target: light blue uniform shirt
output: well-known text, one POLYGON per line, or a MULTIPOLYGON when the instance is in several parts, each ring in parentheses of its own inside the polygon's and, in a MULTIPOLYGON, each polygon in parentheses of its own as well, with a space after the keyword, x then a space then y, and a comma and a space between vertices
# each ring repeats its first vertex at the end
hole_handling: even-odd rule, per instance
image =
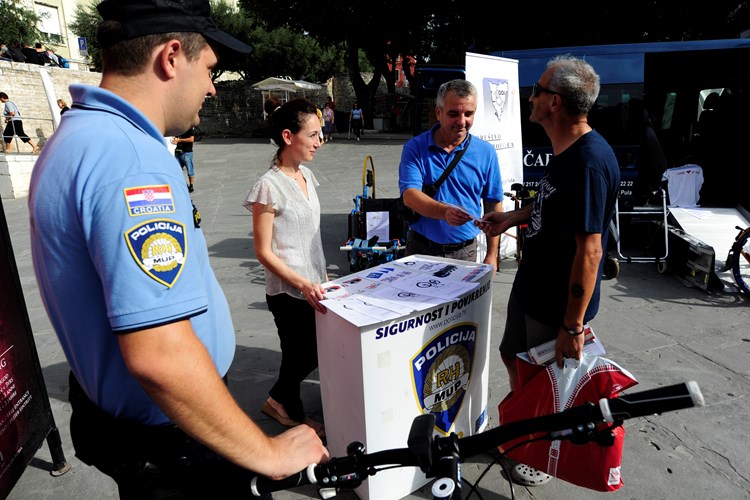
POLYGON ((235 334, 227 302, 210 266, 206 243, 202 231, 194 225, 192 205, 180 166, 168 150, 162 133, 139 111, 117 95, 97 87, 73 85, 69 88, 75 104, 47 143, 33 171, 28 199, 33 262, 43 301, 73 372, 91 400, 111 415, 154 425, 171 422, 127 371, 118 344, 117 335, 189 318, 198 337, 207 349, 220 375, 227 373, 235 351, 235 334))

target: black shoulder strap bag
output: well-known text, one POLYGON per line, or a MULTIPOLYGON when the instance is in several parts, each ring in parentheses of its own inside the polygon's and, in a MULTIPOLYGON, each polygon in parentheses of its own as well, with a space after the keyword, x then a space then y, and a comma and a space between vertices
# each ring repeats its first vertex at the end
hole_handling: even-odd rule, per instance
MULTIPOLYGON (((433 197, 438 192, 439 188, 459 162, 470 145, 472 135, 468 134, 466 141, 466 144, 464 148, 456 153, 451 162, 436 182, 430 185, 424 186, 421 191, 431 197, 433 197)), ((405 205, 403 201, 403 195, 400 196, 399 203, 399 207, 403 218, 409 223, 416 222, 421 216, 420 214, 405 205)))

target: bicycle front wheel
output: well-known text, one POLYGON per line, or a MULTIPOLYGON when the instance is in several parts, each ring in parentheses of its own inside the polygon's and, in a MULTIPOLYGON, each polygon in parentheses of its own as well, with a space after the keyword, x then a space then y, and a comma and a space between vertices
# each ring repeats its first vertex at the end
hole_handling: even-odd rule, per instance
POLYGON ((734 279, 741 291, 750 296, 750 230, 746 230, 738 239, 733 246, 733 261, 731 267, 734 279))

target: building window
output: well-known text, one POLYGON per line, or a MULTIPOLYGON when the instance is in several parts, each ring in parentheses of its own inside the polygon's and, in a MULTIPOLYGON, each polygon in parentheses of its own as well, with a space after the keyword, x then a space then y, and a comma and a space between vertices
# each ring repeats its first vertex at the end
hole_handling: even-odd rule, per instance
POLYGON ((37 4, 35 6, 36 13, 39 18, 37 26, 39 31, 47 35, 52 43, 57 44, 63 44, 63 39, 59 15, 57 7, 48 6, 37 4))

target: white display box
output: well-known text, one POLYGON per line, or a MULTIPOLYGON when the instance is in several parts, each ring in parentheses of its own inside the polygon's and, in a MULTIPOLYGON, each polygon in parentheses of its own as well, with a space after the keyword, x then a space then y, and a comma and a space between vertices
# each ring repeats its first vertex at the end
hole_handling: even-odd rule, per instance
MULTIPOLYGON (((443 436, 454 432, 461 436, 473 435, 485 429, 487 422, 492 266, 419 255, 405 258, 431 261, 470 278, 474 272, 477 287, 453 300, 436 299, 438 303, 395 318, 360 326, 347 319, 347 315, 330 309, 326 314, 316 313, 319 366, 322 400, 328 446, 333 456, 345 456, 347 445, 354 441, 363 442, 368 453, 394 448, 405 448, 413 418, 430 411, 436 415, 435 435, 443 436)), ((403 498, 429 481, 416 466, 377 472, 355 490, 360 499, 389 500, 403 498)), ((368 282, 367 276, 379 275, 382 268, 393 270, 404 258, 393 263, 382 265, 333 281, 327 289, 334 290, 346 282, 368 282)), ((404 307, 405 301, 392 305, 404 307)))

